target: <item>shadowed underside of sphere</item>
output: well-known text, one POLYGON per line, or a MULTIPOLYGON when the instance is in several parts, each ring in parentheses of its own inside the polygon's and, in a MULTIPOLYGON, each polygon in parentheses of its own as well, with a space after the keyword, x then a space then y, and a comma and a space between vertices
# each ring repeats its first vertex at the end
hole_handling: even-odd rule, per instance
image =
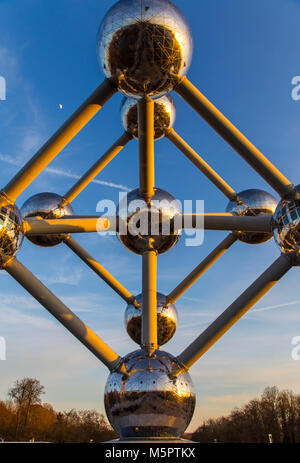
POLYGON ((292 253, 294 252, 300 255, 300 184, 296 188, 299 195, 298 198, 291 200, 281 200, 278 205, 274 215, 275 228, 274 229, 274 238, 281 251, 285 253, 292 253))
MULTIPOLYGON (((73 210, 70 204, 62 206, 63 198, 59 195, 52 193, 45 192, 45 193, 36 194, 27 200, 22 207, 21 211, 24 219, 32 217, 40 217, 44 219, 58 219, 68 215, 73 215, 73 210)), ((44 247, 51 247, 60 244, 63 240, 63 235, 52 235, 37 235, 26 237, 34 244, 44 247)))
POLYGON ((22 243, 23 239, 23 225, 22 216, 18 208, 14 205, 8 204, 0 207, 0 268, 4 267, 6 262, 8 262, 11 258, 15 256, 22 243))
MULTIPOLYGON (((167 297, 161 293, 157 293, 157 327, 158 345, 161 346, 167 343, 175 334, 177 326, 177 311, 174 304, 167 305, 167 297)), ((125 326, 128 334, 135 343, 141 345, 141 333, 142 303, 142 296, 141 294, 136 297, 136 301, 141 305, 138 309, 132 304, 128 305, 125 312, 125 326)))
MULTIPOLYGON (((154 101, 154 136, 155 140, 161 139, 165 134, 166 129, 172 128, 174 124, 176 116, 176 108, 173 99, 168 94, 154 101)), ((138 139, 138 103, 136 99, 127 97, 123 99, 121 106, 121 117, 124 129, 132 135, 136 139, 138 139)))
POLYGON ((176 377, 173 372, 178 366, 178 360, 170 354, 157 349, 150 358, 144 350, 138 350, 124 357, 124 364, 127 370, 127 376, 116 372, 110 374, 106 384, 104 401, 107 415, 111 425, 122 438, 181 437, 192 419, 195 407, 195 394, 189 373, 181 373, 176 377))
MULTIPOLYGON (((264 214, 274 214, 277 205, 277 201, 270 193, 257 189, 250 189, 238 193, 238 198, 242 202, 238 204, 234 201, 230 201, 225 212, 233 213, 239 216, 256 216, 264 214)), ((239 232, 238 239, 241 241, 248 244, 260 244, 272 239, 272 233, 243 232, 239 232)))
POLYGON ((155 193, 150 204, 147 204, 138 189, 131 192, 122 199, 117 209, 117 215, 119 223, 119 229, 118 236, 123 245, 128 249, 133 252, 140 255, 149 249, 149 240, 151 240, 151 248, 157 251, 158 254, 162 254, 172 248, 178 242, 181 232, 176 226, 176 218, 181 212, 181 205, 172 195, 161 189, 155 188, 155 193))
POLYGON ((99 61, 107 77, 113 77, 117 79, 120 90, 128 96, 139 97, 145 94, 152 96, 160 96, 173 89, 173 74, 182 76, 186 74, 191 62, 193 44, 189 27, 184 17, 177 7, 167 0, 121 0, 110 9, 102 22, 98 32, 97 45, 97 53, 99 61))

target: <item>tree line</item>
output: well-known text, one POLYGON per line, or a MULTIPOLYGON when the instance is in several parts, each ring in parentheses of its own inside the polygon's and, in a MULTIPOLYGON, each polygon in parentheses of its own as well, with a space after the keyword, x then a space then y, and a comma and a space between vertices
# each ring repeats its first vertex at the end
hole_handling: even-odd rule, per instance
POLYGON ((9 441, 26 441, 33 440, 42 442, 71 443, 78 443, 101 442, 108 441, 119 437, 108 424, 104 416, 95 410, 75 410, 60 412, 55 411, 51 404, 42 403, 42 396, 45 392, 45 389, 36 378, 24 378, 15 382, 8 392, 8 401, 0 401, 0 440, 9 441))
POLYGON ((226 443, 266 443, 271 441, 274 443, 300 443, 300 395, 295 394, 291 391, 285 390, 280 391, 277 387, 268 387, 264 391, 260 398, 253 399, 243 406, 239 408, 234 408, 232 412, 227 416, 223 416, 215 419, 208 419, 193 433, 192 440, 203 443, 211 443, 215 442, 226 443))

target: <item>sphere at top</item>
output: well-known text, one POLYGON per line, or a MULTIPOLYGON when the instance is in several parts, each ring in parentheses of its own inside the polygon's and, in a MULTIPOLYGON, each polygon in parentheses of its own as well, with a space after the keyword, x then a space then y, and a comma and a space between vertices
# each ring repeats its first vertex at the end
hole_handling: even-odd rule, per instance
POLYGON ((124 365, 127 370, 127 376, 117 372, 110 373, 106 384, 104 401, 107 416, 111 425, 122 438, 146 438, 161 437, 180 438, 191 421, 195 407, 195 395, 192 382, 189 373, 181 372, 178 376, 174 376, 174 370, 180 366, 177 359, 167 352, 156 350, 150 358, 144 350, 138 350, 124 357, 124 365))
MULTIPOLYGON (((24 218, 40 217, 44 219, 58 219, 70 215, 68 216, 75 215, 70 204, 62 205, 63 201, 63 197, 54 193, 45 192, 45 193, 36 194, 27 200, 22 207, 21 211, 24 218)), ((34 244, 44 247, 52 247, 60 244, 63 240, 63 235, 36 235, 26 237, 34 244)))
MULTIPOLYGON (((238 193, 238 196, 240 203, 234 201, 230 201, 227 207, 226 212, 235 214, 239 216, 256 216, 264 214, 274 214, 277 206, 277 199, 267 192, 257 189, 250 189, 238 193)), ((249 244, 260 244, 272 239, 272 233, 243 232, 238 233, 238 239, 243 242, 249 244)))
POLYGON ((155 188, 155 193, 149 205, 141 195, 138 189, 132 191, 123 197, 117 209, 117 218, 119 225, 118 237, 124 246, 131 251, 140 255, 151 248, 161 254, 171 249, 179 240, 181 233, 176 219, 181 213, 181 205, 172 195, 161 189, 155 188))
POLYGON ((173 87, 174 83, 173 74, 181 76, 186 74, 191 62, 193 46, 190 30, 185 18, 177 7, 167 0, 120 0, 107 13, 100 26, 97 39, 97 54, 99 62, 108 78, 112 77, 117 79, 119 90, 129 96, 140 97, 146 94, 150 96, 157 97, 169 92, 173 87))
POLYGON ((22 216, 17 206, 9 204, 5 204, 0 206, 0 269, 4 268, 6 263, 15 256, 23 241, 23 225, 22 216))
MULTIPOLYGON (((166 129, 172 128, 175 122, 176 116, 176 109, 172 96, 166 95, 158 99, 154 100, 154 137, 156 141, 164 137, 166 129)), ((138 104, 137 100, 133 98, 125 97, 122 102, 121 107, 121 117, 124 129, 132 135, 136 139, 138 139, 138 104)))
POLYGON ((296 188, 299 197, 291 200, 286 200, 284 199, 279 202, 274 215, 274 238, 281 251, 285 253, 289 253, 293 252, 299 254, 300 248, 300 184, 296 188))
MULTIPOLYGON (((157 328, 158 346, 161 346, 165 344, 174 336, 177 326, 178 319, 177 318, 177 311, 174 304, 167 305, 167 297, 161 293, 157 293, 157 328)), ((138 344, 141 345, 141 329, 142 309, 143 311, 142 302, 142 293, 135 298, 140 305, 137 309, 133 304, 129 304, 126 309, 124 320, 127 332, 131 339, 138 344)))

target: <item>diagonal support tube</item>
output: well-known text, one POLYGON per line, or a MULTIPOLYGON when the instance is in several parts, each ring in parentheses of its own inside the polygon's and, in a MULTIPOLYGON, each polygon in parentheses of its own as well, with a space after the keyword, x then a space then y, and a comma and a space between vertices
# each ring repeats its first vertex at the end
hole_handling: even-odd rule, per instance
POLYGON ((140 193, 147 203, 151 200, 154 194, 155 178, 154 153, 154 101, 149 96, 145 96, 138 101, 138 116, 139 150, 139 164, 140 186, 140 193))
POLYGON ((183 228, 189 228, 211 230, 225 230, 234 231, 251 232, 272 233, 273 227, 273 214, 266 214, 255 216, 240 216, 230 213, 205 213, 203 214, 184 214, 178 218, 178 222, 182 224, 183 228))
POLYGON ((86 325, 48 289, 22 264, 15 258, 6 264, 5 270, 19 283, 42 305, 72 334, 83 344, 102 362, 108 367, 111 371, 120 367, 123 360, 86 325))
POLYGON ((175 131, 176 130, 172 129, 167 130, 165 135, 186 157, 208 178, 229 200, 233 201, 237 201, 238 199, 237 193, 205 162, 205 160, 200 157, 175 131))
POLYGON ((199 279, 219 258, 237 241, 237 236, 233 234, 229 234, 200 264, 169 294, 167 298, 169 304, 173 304, 199 279))
POLYGON ((80 233, 102 232, 115 231, 117 230, 117 226, 116 217, 83 216, 66 216, 59 219, 44 219, 36 217, 32 218, 27 218, 23 223, 23 230, 25 235, 28 236, 46 234, 57 234, 80 233))
POLYGON ((135 307, 140 307, 133 295, 117 280, 98 262, 94 258, 75 240, 71 236, 67 236, 64 240, 65 244, 84 262, 103 280, 118 294, 129 304, 135 305, 135 307))
POLYGON ((112 146, 75 184, 64 196, 65 203, 71 203, 83 190, 108 164, 127 144, 133 137, 126 131, 112 146))
POLYGON ((243 315, 275 285, 293 266, 292 260, 289 256, 282 254, 256 281, 223 312, 197 339, 178 356, 179 361, 187 370, 216 343, 243 315))
POLYGON ((186 77, 178 78, 178 83, 175 89, 178 94, 211 126, 225 141, 243 157, 246 162, 260 174, 273 189, 279 193, 282 198, 288 195, 295 194, 295 187, 243 134, 198 90, 186 77))
POLYGON ((35 155, 16 175, 5 187, 3 192, 10 201, 14 202, 18 197, 47 166, 96 114, 102 107, 117 91, 112 80, 106 79, 63 125, 46 143, 35 155))
POLYGON ((157 347, 157 289, 156 287, 157 281, 156 282, 157 274, 157 255, 156 251, 150 249, 143 254, 142 259, 142 346, 147 349, 150 356, 157 347))

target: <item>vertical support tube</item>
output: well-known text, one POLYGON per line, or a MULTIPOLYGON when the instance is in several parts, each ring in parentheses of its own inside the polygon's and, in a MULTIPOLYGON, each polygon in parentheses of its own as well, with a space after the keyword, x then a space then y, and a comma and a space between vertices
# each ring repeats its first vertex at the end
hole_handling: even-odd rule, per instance
POLYGON ((117 89, 111 80, 106 79, 63 125, 27 163, 5 187, 3 192, 10 201, 14 202, 17 198, 30 184, 48 165, 94 116, 111 97, 116 93, 117 89))
POLYGON ((291 268, 293 264, 292 260, 289 256, 282 254, 264 273, 221 314, 197 339, 178 356, 179 361, 187 370, 228 331, 247 311, 271 289, 291 268))
POLYGON ((157 349, 157 290, 156 286, 157 282, 157 253, 153 250, 147 250, 142 257, 142 267, 143 265, 142 274, 142 317, 142 347, 146 349, 149 353, 150 356, 154 350, 157 349))
POLYGON ((138 119, 139 147, 140 193, 145 199, 149 203, 154 194, 155 178, 154 153, 154 101, 147 95, 138 101, 138 119))

